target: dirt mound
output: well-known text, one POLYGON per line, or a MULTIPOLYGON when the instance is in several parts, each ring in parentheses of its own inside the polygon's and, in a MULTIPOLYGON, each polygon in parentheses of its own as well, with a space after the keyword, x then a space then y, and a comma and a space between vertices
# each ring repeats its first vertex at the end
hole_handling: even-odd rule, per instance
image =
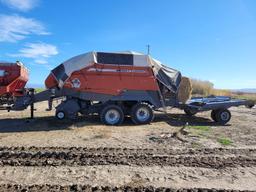
POLYGON ((101 191, 111 192, 114 191, 138 192, 140 191, 143 192, 219 192, 217 191, 224 192, 240 192, 240 190, 233 190, 217 189, 210 188, 212 189, 202 188, 178 189, 161 187, 162 188, 148 187, 143 187, 123 186, 119 187, 99 186, 93 186, 95 187, 84 185, 72 185, 68 186, 54 185, 30 185, 32 186, 13 184, 4 184, 0 185, 0 191, 11 192, 26 192, 24 191, 36 192, 40 191, 41 192, 60 191, 64 192, 71 191, 75 192, 80 191, 92 192, 101 191))
POLYGON ((39 148, 34 147, 30 148, 15 148, 6 150, 2 149, 0 152, 0 165, 23 166, 61 166, 59 165, 73 166, 80 165, 80 166, 103 165, 128 165, 151 166, 156 165, 167 166, 180 166, 203 167, 219 168, 241 166, 256 166, 256 161, 255 150, 233 150, 225 149, 225 153, 224 155, 222 149, 215 149, 216 153, 211 153, 211 149, 195 152, 197 151, 192 149, 182 153, 178 149, 176 153, 175 150, 165 153, 161 153, 161 151, 155 152, 153 150, 149 151, 148 149, 132 149, 126 150, 111 148, 97 148, 93 149, 79 148, 39 148))

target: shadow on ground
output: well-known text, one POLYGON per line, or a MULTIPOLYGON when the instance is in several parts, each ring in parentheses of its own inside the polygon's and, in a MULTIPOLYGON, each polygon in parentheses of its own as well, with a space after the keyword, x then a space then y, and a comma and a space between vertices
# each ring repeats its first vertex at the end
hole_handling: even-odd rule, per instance
MULTIPOLYGON (((223 126, 213 121, 209 118, 202 117, 196 116, 189 116, 185 114, 157 114, 154 121, 157 122, 165 122, 172 126, 174 126, 178 127, 186 125, 186 123, 187 123, 192 126, 223 126)), ((228 124, 224 126, 231 126, 228 124)))
MULTIPOLYGON (((92 126, 103 125, 100 121, 98 116, 94 115, 95 116, 81 116, 75 120, 58 120, 54 117, 37 117, 33 119, 26 119, 22 118, 14 119, 8 118, 10 119, 0 119, 0 133, 24 132, 48 131, 64 130, 68 130, 74 128, 79 128, 88 126, 92 126)), ((219 125, 207 118, 201 117, 189 117, 183 114, 156 114, 154 122, 165 122, 172 126, 184 126, 187 122, 191 125, 200 126, 217 126, 219 125)), ((132 122, 128 116, 122 126, 136 126, 132 122)))

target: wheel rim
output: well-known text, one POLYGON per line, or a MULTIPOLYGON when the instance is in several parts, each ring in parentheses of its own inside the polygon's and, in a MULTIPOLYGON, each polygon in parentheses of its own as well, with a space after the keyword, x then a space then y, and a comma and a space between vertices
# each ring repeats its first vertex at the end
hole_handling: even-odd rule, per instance
POLYGON ((64 112, 58 112, 57 115, 58 119, 63 119, 65 116, 64 112))
POLYGON ((222 112, 220 115, 221 119, 224 121, 230 120, 229 119, 230 116, 228 112, 222 112))
POLYGON ((108 110, 105 115, 105 119, 107 123, 111 124, 115 124, 119 122, 117 121, 119 121, 121 116, 120 115, 120 114, 117 110, 113 109, 109 110, 108 110))
POLYGON ((136 115, 137 119, 141 122, 147 121, 150 117, 150 113, 148 109, 144 107, 140 108, 139 108, 136 113, 136 115))

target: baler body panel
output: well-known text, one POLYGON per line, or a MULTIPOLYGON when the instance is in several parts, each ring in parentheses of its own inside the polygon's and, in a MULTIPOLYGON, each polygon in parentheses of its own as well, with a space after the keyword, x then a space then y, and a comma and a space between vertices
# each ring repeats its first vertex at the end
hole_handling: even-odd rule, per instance
POLYGON ((157 91, 158 89, 157 83, 151 68, 147 67, 123 66, 118 66, 98 64, 94 64, 89 67, 83 69, 79 71, 73 72, 72 74, 64 84, 64 88, 72 88, 78 91, 83 91, 99 93, 115 95, 119 95, 122 92, 126 90, 132 90, 153 91, 157 91))
POLYGON ((171 91, 176 92, 178 86, 181 78, 181 75, 179 71, 169 68, 163 65, 158 61, 149 56, 133 52, 108 53, 98 52, 91 52, 83 54, 74 57, 61 64, 51 71, 50 75, 46 78, 45 84, 48 89, 55 88, 63 89, 64 88, 73 89, 79 92, 89 92, 116 96, 125 91, 159 91, 158 81, 163 82, 171 91))
MULTIPOLYGON (((82 92, 86 91, 87 92, 101 93, 103 94, 118 95, 122 92, 126 90, 158 91, 158 86, 152 70, 150 67, 125 66, 120 66, 100 64, 95 63, 85 68, 78 71, 73 72, 69 78, 65 82, 63 88, 71 88, 78 91, 82 92)), ((57 82, 53 75, 51 73, 46 80, 46 84, 47 88, 56 86, 57 82)))

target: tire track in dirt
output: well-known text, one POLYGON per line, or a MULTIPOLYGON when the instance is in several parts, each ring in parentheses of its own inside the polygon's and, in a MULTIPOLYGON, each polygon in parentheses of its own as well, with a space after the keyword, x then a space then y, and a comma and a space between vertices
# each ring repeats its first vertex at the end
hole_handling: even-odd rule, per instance
POLYGON ((62 165, 70 166, 112 165, 127 165, 150 166, 158 165, 163 166, 185 166, 192 167, 219 168, 241 166, 245 167, 256 166, 256 154, 255 156, 256 149, 225 149, 221 148, 209 149, 184 149, 186 150, 178 149, 163 150, 147 149, 133 149, 111 148, 77 148, 73 147, 69 148, 53 147, 31 147, 27 148, 23 147, 2 147, 0 150, 0 165, 21 166, 64 166, 62 165))
MULTIPOLYGON (((147 192, 242 192, 242 190, 232 190, 213 188, 209 189, 205 188, 196 188, 184 189, 164 188, 166 187, 157 188, 152 186, 144 187, 123 186, 119 187, 102 186, 98 186, 76 185, 63 186, 59 185, 33 185, 27 186, 29 185, 9 184, 3 184, 1 185, 0 186, 0 191, 11 192, 15 191, 20 192, 27 191, 34 192, 41 191, 39 192, 60 191, 75 191, 85 191, 89 192, 104 191, 116 191, 137 192, 142 191, 147 192)), ((248 192, 250 191, 244 190, 248 192)))
POLYGON ((18 152, 53 152, 60 151, 64 152, 85 153, 91 153, 112 154, 116 154, 120 153, 127 154, 136 154, 140 153, 145 154, 151 154, 174 155, 198 155, 202 154, 205 155, 209 154, 222 155, 237 155, 241 154, 246 155, 251 155, 256 156, 256 148, 200 148, 196 149, 192 148, 183 148, 185 149, 177 148, 164 149, 162 148, 123 148, 101 147, 96 148, 78 147, 38 147, 34 146, 26 147, 13 147, 1 146, 0 148, 0 152, 3 152, 12 151, 13 153, 18 152))

